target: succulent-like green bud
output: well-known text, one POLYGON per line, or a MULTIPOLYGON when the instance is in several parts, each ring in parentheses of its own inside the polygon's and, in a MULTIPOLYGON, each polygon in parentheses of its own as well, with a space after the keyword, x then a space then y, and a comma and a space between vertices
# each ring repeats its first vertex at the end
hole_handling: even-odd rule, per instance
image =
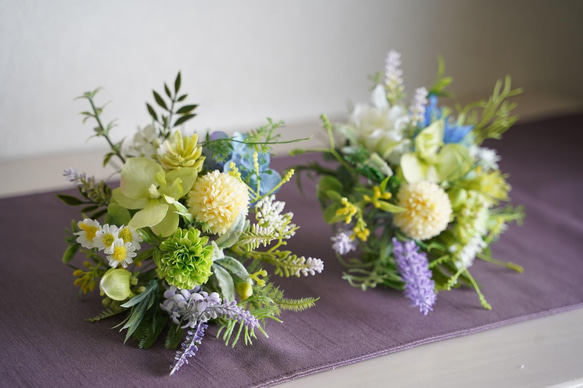
POLYGON ((160 162, 166 170, 171 170, 182 167, 191 167, 196 168, 197 172, 201 171, 205 157, 201 156, 202 152, 202 147, 197 144, 198 138, 197 134, 183 137, 181 131, 176 131, 169 140, 164 141, 163 145, 158 152, 158 158, 160 162))

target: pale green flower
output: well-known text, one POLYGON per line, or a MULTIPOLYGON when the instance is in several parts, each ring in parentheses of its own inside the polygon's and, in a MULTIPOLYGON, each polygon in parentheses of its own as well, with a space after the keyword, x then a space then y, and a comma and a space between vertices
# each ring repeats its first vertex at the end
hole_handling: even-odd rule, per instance
POLYGON ((169 172, 165 172, 161 165, 149 159, 143 158, 132 158, 127 161, 121 172, 121 186, 113 191, 113 199, 122 206, 128 209, 141 209, 134 215, 129 223, 130 227, 137 229, 150 226, 156 234, 167 236, 173 233, 179 225, 179 213, 183 213, 186 209, 177 201, 189 191, 198 175, 196 168, 178 168, 169 172))
POLYGON ((100 290, 102 295, 104 294, 113 300, 122 301, 133 295, 130 289, 130 281, 132 273, 124 269, 109 269, 103 276, 100 282, 100 290))
POLYGON ((420 132, 415 139, 415 152, 406 153, 402 156, 400 161, 402 174, 409 183, 424 181, 441 182, 447 180, 453 180, 459 178, 469 171, 471 167, 471 158, 467 150, 464 146, 457 144, 449 144, 443 145, 442 141, 443 137, 444 124, 443 120, 438 120, 420 132))

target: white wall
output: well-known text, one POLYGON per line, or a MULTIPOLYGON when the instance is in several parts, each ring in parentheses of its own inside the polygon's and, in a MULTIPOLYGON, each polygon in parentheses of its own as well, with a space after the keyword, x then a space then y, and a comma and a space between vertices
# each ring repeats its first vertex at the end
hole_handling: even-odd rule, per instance
POLYGON ((530 91, 542 90, 583 100, 581 66, 583 62, 583 1, 503 0, 436 0, 416 1, 322 0, 278 1, 273 0, 221 1, 158 1, 0 0, 0 161, 92 149, 102 147, 101 139, 88 140, 91 127, 82 125, 78 112, 86 109, 85 103, 72 98, 99 86, 106 88, 99 96, 101 102, 111 101, 105 112, 105 119, 119 119, 114 138, 131 135, 137 126, 149 123, 144 101, 151 101, 151 88, 161 89, 163 81, 171 82, 179 69, 183 74, 183 87, 200 106, 199 116, 190 122, 188 129, 248 129, 262 124, 267 116, 293 123, 317 120, 320 113, 339 114, 345 111, 346 101, 368 99, 367 76, 382 69, 386 52, 393 47, 403 53, 406 83, 410 91, 433 80, 437 54, 444 54, 449 74, 456 78, 453 90, 461 97, 487 94, 496 79, 510 72, 515 82, 530 91))

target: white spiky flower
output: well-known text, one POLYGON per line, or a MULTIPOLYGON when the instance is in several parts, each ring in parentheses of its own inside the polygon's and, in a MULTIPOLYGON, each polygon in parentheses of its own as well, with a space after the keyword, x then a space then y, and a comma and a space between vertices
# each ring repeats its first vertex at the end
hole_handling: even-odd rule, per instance
POLYGON ((286 202, 275 200, 275 196, 271 195, 260 200, 256 205, 256 219, 259 226, 263 227, 272 228, 272 230, 277 231, 281 234, 281 236, 287 239, 291 238, 295 233, 297 226, 291 223, 293 216, 292 212, 282 214, 286 202))
POLYGON ((404 93, 404 89, 403 72, 401 68, 401 54, 394 50, 390 50, 386 58, 385 67, 385 83, 387 98, 393 106, 397 101, 401 99, 404 93))
POLYGON ((238 178, 231 175, 215 170, 197 179, 188 195, 188 204, 189 210, 194 216, 197 221, 203 223, 212 233, 220 235, 226 233, 240 213, 246 216, 248 212, 249 199, 248 186, 238 178))
POLYGON ((479 234, 476 234, 462 249, 457 252, 456 253, 457 249, 454 249, 456 259, 455 264, 458 269, 471 267, 475 258, 483 249, 487 247, 486 243, 479 234))
POLYGON ((397 195, 398 202, 398 206, 405 208, 405 211, 395 214, 394 220, 394 224, 398 227, 409 237, 416 240, 425 240, 435 236, 445 230, 450 220, 452 213, 452 207, 448 196, 445 191, 434 182, 423 181, 402 185, 397 195))
POLYGON ((410 109, 411 125, 415 126, 420 123, 423 122, 425 113, 425 108, 428 102, 427 96, 428 92, 426 88, 422 87, 417 89, 416 89, 414 97, 409 109, 410 109))

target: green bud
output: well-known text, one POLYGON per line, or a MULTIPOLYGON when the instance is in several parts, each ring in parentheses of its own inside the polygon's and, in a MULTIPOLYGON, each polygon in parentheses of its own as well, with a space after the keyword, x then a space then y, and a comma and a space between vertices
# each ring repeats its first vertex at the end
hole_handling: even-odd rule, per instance
POLYGON ((252 283, 249 279, 249 281, 245 281, 237 283, 236 285, 236 289, 237 293, 242 300, 246 300, 247 299, 253 295, 252 283))

